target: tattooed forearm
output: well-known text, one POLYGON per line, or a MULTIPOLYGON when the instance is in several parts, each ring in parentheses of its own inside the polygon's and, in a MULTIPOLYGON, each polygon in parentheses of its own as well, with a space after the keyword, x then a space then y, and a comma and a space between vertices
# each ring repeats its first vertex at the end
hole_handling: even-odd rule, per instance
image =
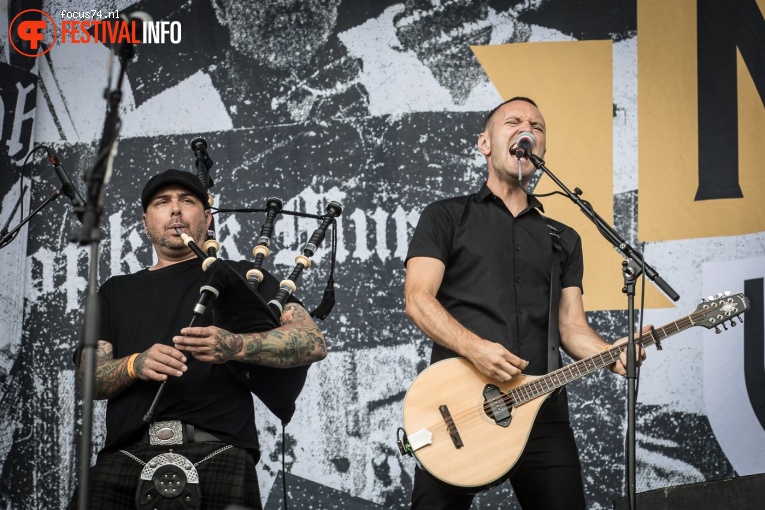
MULTIPOLYGON (((128 358, 114 360, 111 343, 99 340, 95 354, 96 361, 95 376, 95 399, 106 399, 115 396, 128 387, 133 384, 134 380, 128 375, 126 367, 128 358)), ((82 388, 85 364, 83 355, 77 374, 78 381, 82 388)), ((138 365, 138 358, 136 361, 136 369, 138 365)))
POLYGON ((241 351, 244 343, 243 336, 239 334, 232 333, 224 330, 219 329, 216 334, 216 338, 218 341, 215 346, 215 354, 218 362, 222 363, 231 359, 241 351))
POLYGON ((262 352, 263 344, 263 337, 267 334, 257 334, 248 339, 249 341, 245 343, 245 358, 249 361, 255 362, 260 360, 260 353, 262 352))
POLYGON ((281 368, 308 364, 325 358, 327 354, 326 344, 323 335, 305 309, 295 304, 288 304, 282 317, 281 326, 267 332, 238 335, 244 339, 244 348, 238 359, 250 363, 281 368))

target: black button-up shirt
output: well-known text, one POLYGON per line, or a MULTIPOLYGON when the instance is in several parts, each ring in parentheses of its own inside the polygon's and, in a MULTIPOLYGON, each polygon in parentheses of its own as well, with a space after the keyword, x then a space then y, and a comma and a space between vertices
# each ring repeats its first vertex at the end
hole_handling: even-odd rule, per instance
MULTIPOLYGON (((414 257, 430 257, 440 259, 445 265, 445 273, 436 298, 459 323, 482 338, 497 342, 530 363, 523 373, 541 375, 547 372, 547 358, 550 286, 553 251, 548 222, 558 230, 563 246, 561 287, 582 287, 583 263, 580 237, 572 228, 543 216, 541 203, 535 197, 529 197, 529 206, 514 218, 502 201, 484 184, 477 193, 443 200, 428 205, 423 211, 410 244, 407 259, 414 257)), ((554 404, 548 405, 538 418, 539 422, 568 421, 565 393, 554 404)), ((431 362, 457 356, 454 352, 434 343, 431 362)))

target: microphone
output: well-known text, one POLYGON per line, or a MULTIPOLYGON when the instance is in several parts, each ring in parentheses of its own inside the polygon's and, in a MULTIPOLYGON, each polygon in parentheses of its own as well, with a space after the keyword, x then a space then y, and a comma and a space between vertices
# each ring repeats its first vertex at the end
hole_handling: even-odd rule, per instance
POLYGON ((524 157, 528 157, 536 146, 536 141, 535 137, 532 133, 528 132, 521 132, 518 136, 515 146, 516 146, 515 156, 519 160, 524 157))
MULTIPOLYGON (((128 31, 132 30, 134 35, 136 32, 132 24, 137 22, 142 28, 144 22, 152 22, 153 18, 147 13, 143 11, 134 11, 127 14, 122 13, 116 21, 116 29, 120 29, 120 24, 122 23, 127 25, 128 31)), ((119 57, 125 57, 132 58, 134 46, 132 42, 122 42, 110 45, 112 52, 119 57)), ((142 29, 137 33, 142 34, 142 29)))
POLYGON ((79 193, 77 189, 73 184, 67 173, 61 165, 58 159, 52 151, 48 149, 49 160, 53 167, 62 185, 62 193, 66 195, 70 200, 73 206, 75 212, 80 220, 82 209, 85 205, 85 201, 79 193))
POLYGON ((143 11, 133 11, 126 16, 122 15, 121 17, 123 20, 127 17, 127 21, 153 22, 153 18, 147 13, 143 11))

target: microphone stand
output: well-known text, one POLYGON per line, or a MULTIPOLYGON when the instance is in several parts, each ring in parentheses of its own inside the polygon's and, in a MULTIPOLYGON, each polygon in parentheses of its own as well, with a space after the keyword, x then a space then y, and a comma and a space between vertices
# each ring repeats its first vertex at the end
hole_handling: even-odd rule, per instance
POLYGON ((536 168, 541 170, 548 175, 594 224, 603 237, 608 241, 627 259, 622 262, 622 270, 624 281, 623 293, 627 294, 628 302, 627 381, 628 416, 627 421, 627 439, 626 443, 627 455, 626 483, 630 510, 636 510, 635 432, 636 390, 635 330, 635 312, 634 308, 635 284, 642 271, 671 299, 676 302, 680 296, 659 276, 658 272, 646 263, 641 254, 620 237, 612 227, 596 213, 590 204, 579 197, 584 193, 577 187, 573 193, 544 165, 544 161, 535 154, 530 153, 529 158, 536 168))
POLYGON ((82 227, 79 244, 84 246, 89 244, 91 248, 87 296, 85 305, 84 324, 82 341, 83 389, 82 439, 79 451, 79 475, 78 510, 88 510, 90 506, 90 461, 92 445, 93 413, 95 390, 95 352, 100 332, 100 302, 97 294, 99 243, 101 238, 100 225, 102 213, 102 190, 111 166, 112 159, 116 152, 116 144, 121 125, 119 114, 119 105, 122 98, 122 87, 126 73, 127 64, 135 55, 133 44, 123 44, 119 49, 120 71, 114 90, 104 90, 108 106, 98 153, 94 165, 85 177, 87 185, 87 195, 82 218, 82 227))

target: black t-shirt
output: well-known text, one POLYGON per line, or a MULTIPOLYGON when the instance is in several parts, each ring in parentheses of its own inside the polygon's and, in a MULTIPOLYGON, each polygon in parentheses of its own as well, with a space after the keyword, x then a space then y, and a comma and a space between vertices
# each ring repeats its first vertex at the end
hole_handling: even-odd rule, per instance
MULTIPOLYGON (((197 302, 203 272, 199 259, 193 259, 153 271, 145 270, 129 275, 116 276, 107 280, 98 291, 101 301, 101 339, 112 343, 114 359, 122 358, 146 350, 156 343, 172 345, 172 337, 180 334, 181 329, 190 325, 194 307, 197 302)), ((200 362, 186 352, 188 370, 182 377, 169 377, 165 389, 157 407, 156 420, 180 420, 206 430, 232 445, 250 450, 258 458, 258 442, 254 419, 254 406, 251 393, 235 379, 225 365, 200 362)), ((134 442, 146 431, 146 424, 141 420, 152 403, 160 383, 138 380, 130 387, 108 401, 106 421, 107 435, 103 453, 118 449, 134 442)), ((278 289, 278 281, 264 270, 264 280, 257 289, 264 301, 250 310, 256 321, 270 313, 266 302, 274 297, 278 289)), ((252 263, 227 261, 242 276, 252 267, 252 263)), ((210 306, 194 325, 201 326, 213 324, 210 306)))
MULTIPOLYGON (((410 244, 407 257, 435 257, 445 263, 445 273, 436 298, 458 322, 484 339, 498 342, 530 364, 523 372, 533 376, 547 373, 547 358, 550 286, 553 250, 548 221, 558 230, 563 246, 561 288, 582 287, 583 265, 580 237, 574 230, 561 223, 547 218, 540 213, 541 205, 535 197, 529 197, 530 206, 514 218, 502 201, 484 184, 478 193, 442 200, 428 205, 423 211, 410 244)), ((567 400, 564 392, 540 413, 539 422, 568 421, 567 400)), ((434 342, 431 363, 456 356, 454 352, 434 342)))

